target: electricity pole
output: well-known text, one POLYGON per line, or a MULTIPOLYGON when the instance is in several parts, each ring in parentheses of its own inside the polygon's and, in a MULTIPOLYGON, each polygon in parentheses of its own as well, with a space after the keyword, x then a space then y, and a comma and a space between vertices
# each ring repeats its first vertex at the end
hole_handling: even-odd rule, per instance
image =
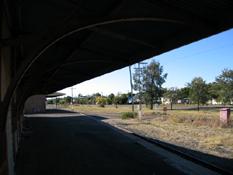
POLYGON ((130 79, 131 93, 132 107, 132 112, 134 112, 134 103, 133 90, 132 76, 131 69, 131 64, 129 67, 130 79))
POLYGON ((141 91, 141 85, 142 87, 141 82, 141 77, 144 67, 139 66, 142 65, 148 64, 144 62, 140 62, 139 61, 138 66, 139 67, 135 68, 135 71, 137 71, 137 74, 136 74, 138 77, 139 84, 138 88, 139 94, 139 109, 141 112, 142 108, 142 104, 141 91))
POLYGON ((71 107, 73 111, 73 90, 77 88, 75 88, 71 87, 71 107))

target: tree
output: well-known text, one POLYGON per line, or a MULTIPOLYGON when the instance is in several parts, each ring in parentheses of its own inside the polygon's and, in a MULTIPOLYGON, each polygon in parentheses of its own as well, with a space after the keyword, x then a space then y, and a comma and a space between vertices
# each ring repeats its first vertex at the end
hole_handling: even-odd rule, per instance
POLYGON ((101 107, 105 107, 107 100, 107 98, 105 97, 97 96, 96 99, 96 103, 101 107))
POLYGON ((150 104, 150 109, 153 109, 153 103, 159 101, 159 100, 162 94, 162 84, 164 83, 167 76, 167 73, 163 74, 163 66, 160 65, 160 63, 153 60, 151 63, 142 70, 136 71, 133 77, 134 81, 134 89, 137 90, 141 90, 144 96, 145 102, 148 104, 150 104), (141 78, 137 78, 141 76, 142 78, 140 79, 141 78))
POLYGON ((113 102, 116 108, 118 108, 118 104, 120 104, 120 96, 118 94, 116 97, 115 95, 113 102))
POLYGON ((214 99, 219 102, 220 101, 221 101, 220 93, 219 92, 221 91, 221 87, 220 87, 219 83, 215 82, 211 82, 213 83, 210 83, 206 86, 208 86, 208 92, 211 100, 214 99))
POLYGON ((47 104, 54 104, 54 99, 48 99, 47 102, 47 104))
POLYGON ((189 97, 190 91, 190 87, 189 86, 187 87, 181 88, 178 93, 178 98, 182 100, 185 99, 187 99, 189 97))
POLYGON ((233 100, 233 70, 225 69, 224 69, 221 74, 221 75, 216 78, 216 81, 219 86, 219 90, 218 92, 220 100, 225 104, 230 104, 233 100))
POLYGON ((165 94, 164 92, 164 97, 170 100, 171 110, 174 109, 172 107, 174 102, 178 100, 178 89, 174 87, 171 88, 166 90, 165 94))
POLYGON ((128 95, 126 94, 117 94, 114 98, 113 102, 115 105, 120 104, 127 104, 128 100, 128 95))
POLYGON ((198 106, 197 110, 198 108, 198 112, 199 110, 200 103, 203 104, 205 104, 208 100, 209 99, 208 90, 207 86, 204 80, 200 77, 195 77, 190 84, 188 84, 190 88, 190 98, 195 104, 196 102, 198 106))
POLYGON ((119 95, 120 99, 120 104, 127 104, 128 100, 128 95, 124 93, 119 95))
POLYGON ((101 94, 97 92, 98 93, 95 93, 91 96, 96 97, 101 97, 101 94))
POLYGON ((64 97, 65 103, 70 104, 71 104, 72 98, 71 96, 66 96, 68 97, 64 97))
POLYGON ((108 94, 107 100, 108 105, 109 104, 113 104, 115 95, 112 93, 109 95, 108 94))

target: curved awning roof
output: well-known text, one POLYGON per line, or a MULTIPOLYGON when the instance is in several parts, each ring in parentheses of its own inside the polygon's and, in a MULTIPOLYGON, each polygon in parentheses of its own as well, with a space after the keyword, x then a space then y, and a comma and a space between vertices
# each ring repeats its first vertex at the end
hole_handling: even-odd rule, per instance
POLYGON ((18 59, 18 76, 16 79, 19 89, 23 89, 25 97, 37 93, 50 93, 100 75, 126 66, 179 47, 223 31, 233 27, 233 2, 230 0, 198 0, 194 1, 178 0, 105 0, 101 1, 87 0, 25 0, 17 4, 8 7, 19 7, 17 13, 12 11, 15 9, 8 8, 13 17, 17 18, 12 24, 16 33, 20 32, 20 48, 21 58, 18 59))

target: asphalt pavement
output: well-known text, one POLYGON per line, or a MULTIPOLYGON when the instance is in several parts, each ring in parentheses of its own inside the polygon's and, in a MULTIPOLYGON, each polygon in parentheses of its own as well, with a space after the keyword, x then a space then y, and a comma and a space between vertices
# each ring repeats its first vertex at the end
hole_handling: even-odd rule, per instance
POLYGON ((164 162, 160 156, 144 147, 116 130, 86 116, 76 113, 59 112, 59 113, 51 112, 47 114, 28 115, 25 122, 30 129, 24 134, 17 157, 16 167, 17 175, 95 175, 99 174, 104 175, 163 175, 170 174, 174 175, 183 173, 164 162))

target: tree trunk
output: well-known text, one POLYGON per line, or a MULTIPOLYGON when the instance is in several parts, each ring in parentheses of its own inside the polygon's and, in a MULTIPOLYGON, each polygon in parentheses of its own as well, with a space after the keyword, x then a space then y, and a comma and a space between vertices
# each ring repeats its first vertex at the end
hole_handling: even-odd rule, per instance
POLYGON ((173 110, 173 103, 171 101, 170 106, 171 106, 171 110, 173 110))
POLYGON ((198 100, 198 112, 199 110, 199 104, 200 106, 199 98, 198 100))
POLYGON ((151 102, 150 105, 150 109, 153 110, 153 102, 151 102))

